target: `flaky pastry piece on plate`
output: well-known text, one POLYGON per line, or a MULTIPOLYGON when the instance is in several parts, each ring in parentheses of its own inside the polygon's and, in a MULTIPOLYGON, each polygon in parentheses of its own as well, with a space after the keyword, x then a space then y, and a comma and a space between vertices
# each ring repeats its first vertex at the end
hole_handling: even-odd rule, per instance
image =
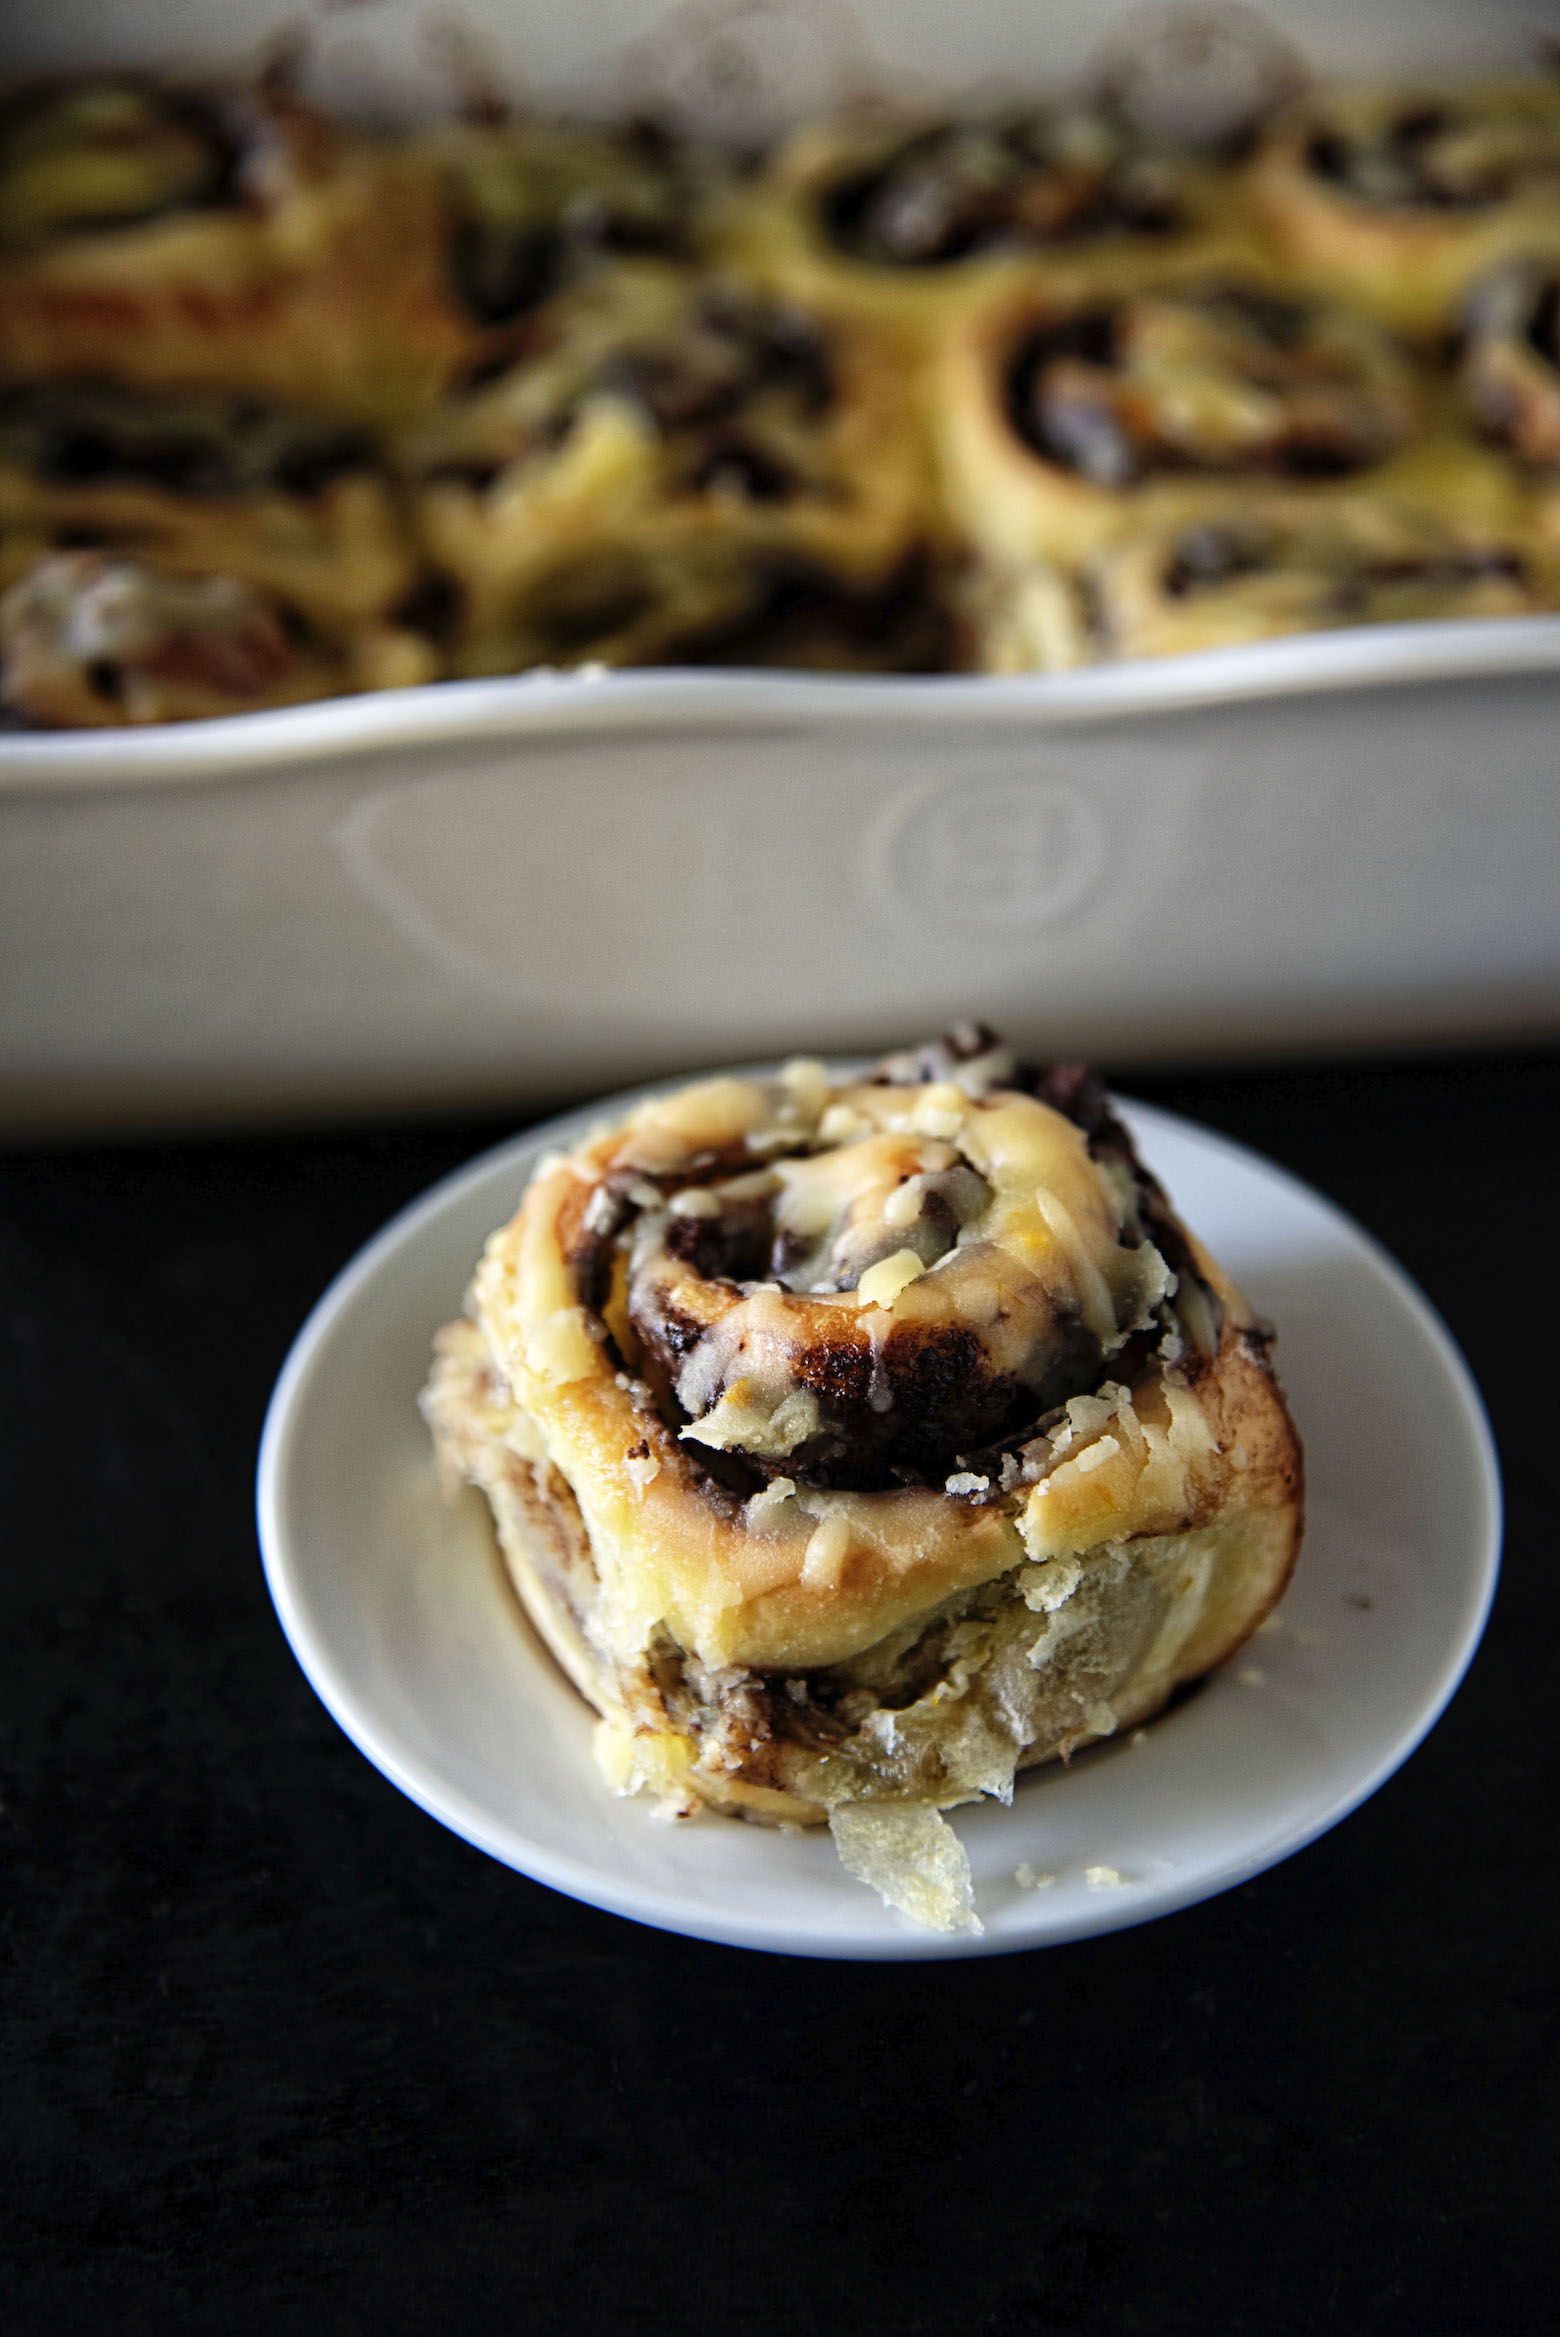
POLYGON ((1314 288, 1359 302, 1404 333, 1434 338, 1451 329, 1470 284, 1492 266, 1524 255, 1560 256, 1560 79, 1536 74, 1529 79, 1412 92, 1401 85, 1324 90, 1305 98, 1273 125, 1249 167, 1249 192, 1281 254, 1314 288))
POLYGON ((1076 1068, 1021 1074, 989 1033, 970 1028, 859 1078, 798 1061, 772 1077, 712 1079, 641 1103, 570 1153, 540 1160, 515 1219, 490 1240, 461 1319, 442 1332, 425 1404, 446 1468, 485 1491, 520 1599, 562 1666, 601 1715, 598 1752, 617 1788, 784 1824, 830 1823, 844 1862, 907 1912, 943 1928, 975 1921, 963 1856, 939 1812, 987 1793, 1008 1800, 1016 1771, 1132 1727, 1233 1653, 1282 1594, 1301 1535, 1301 1454, 1269 1361, 1269 1332, 1177 1218, 1094 1081, 1076 1068))
POLYGON ((148 388, 194 383, 230 387, 375 423, 414 412, 472 358, 482 339, 455 296, 449 277, 449 226, 437 177, 415 153, 349 131, 309 109, 278 72, 242 88, 184 88, 126 74, 16 84, 0 98, 0 367, 10 378, 103 377, 148 388))
POLYGON ((399 459, 413 485, 426 561, 453 586, 452 657, 459 673, 500 673, 542 664, 629 663, 719 655, 726 641, 786 597, 834 604, 865 623, 913 567, 930 522, 927 454, 894 347, 841 319, 828 323, 677 263, 639 259, 605 267, 544 307, 515 364, 429 415, 400 439, 399 459))

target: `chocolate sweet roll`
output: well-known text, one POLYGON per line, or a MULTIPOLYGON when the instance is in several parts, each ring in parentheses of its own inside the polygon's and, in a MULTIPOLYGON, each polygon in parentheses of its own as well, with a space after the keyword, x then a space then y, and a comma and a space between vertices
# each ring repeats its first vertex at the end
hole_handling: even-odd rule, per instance
POLYGON ((414 148, 439 179, 448 220, 448 265, 454 292, 466 314, 500 342, 549 299, 614 257, 650 255, 687 260, 697 248, 699 212, 725 174, 716 152, 641 123, 617 129, 508 118, 491 102, 473 118, 425 132, 414 148))
POLYGON ((400 442, 400 461, 414 483, 426 562, 452 587, 454 665, 467 675, 596 661, 616 665, 717 655, 734 630, 753 625, 777 598, 868 607, 903 580, 931 523, 927 455, 894 351, 842 321, 829 324, 673 262, 622 261, 548 304, 517 363, 436 411, 400 442))
POLYGON ((962 590, 973 663, 989 671, 1064 666, 1112 649, 1093 637, 1087 611, 1090 572, 1120 543, 1159 538, 1167 519, 1179 529, 1204 501, 1216 519, 1236 481, 1264 496, 1281 487, 1286 511, 1382 491, 1435 505, 1490 494, 1492 465, 1467 444, 1444 448, 1435 388, 1385 330, 1341 304, 1298 295, 1251 269, 1238 276, 1163 280, 1125 299, 1059 308, 1041 283, 1013 283, 949 337, 936 377, 935 414, 950 512, 978 559, 962 590))
POLYGON ((447 226, 437 179, 415 155, 346 130, 303 105, 279 73, 239 89, 176 87, 125 74, 17 85, 0 102, 0 369, 13 379, 106 378, 151 389, 192 383, 238 389, 372 422, 404 415, 438 392, 481 343, 447 286, 447 226))
POLYGON ((1329 90, 1305 100, 1276 123, 1250 166, 1250 192, 1278 247, 1309 283, 1321 290, 1358 300, 1402 331, 1437 338, 1454 326, 1461 302, 1474 279, 1503 260, 1529 255, 1560 256, 1560 79, 1536 75, 1530 80, 1413 92, 1400 87, 1329 90))
POLYGON ((733 261, 779 291, 826 305, 845 303, 925 338, 1018 266, 1041 272, 1062 298, 1126 291, 1174 254, 1195 252, 1206 266, 1245 252, 1249 220, 1239 180, 1207 163, 1143 137, 1087 102, 1059 102, 996 118, 970 121, 865 115, 804 127, 717 216, 717 231, 733 261))
POLYGON ((540 1634, 601 1717, 599 1754, 618 1789, 782 1823, 830 1823, 845 1861, 908 1912, 944 1927, 973 1920, 967 1875, 939 1812, 987 1793, 1008 1800, 1016 1771, 1132 1727, 1232 1654, 1282 1593, 1301 1529, 1300 1451, 1269 1361, 1269 1332, 1180 1222, 1094 1081, 1075 1066, 1025 1074, 988 1032, 969 1027, 859 1078, 796 1061, 773 1078, 715 1078, 644 1103, 570 1153, 542 1159, 515 1219, 489 1242, 462 1319, 441 1333, 426 1406, 445 1465, 486 1492, 515 1585, 540 1634))
POLYGON ((1335 304, 1293 297, 1251 272, 1238 277, 1165 281, 1118 300, 1060 307, 1043 283, 1015 283, 950 336, 939 371, 936 415, 956 519, 981 551, 1008 562, 1039 554, 1077 561, 1117 535, 1160 482, 1187 477, 1328 481, 1372 473, 1407 445, 1426 405, 1405 354, 1371 321, 1335 304))
POLYGON ((241 580, 295 608, 369 678, 432 679, 438 670, 435 651, 399 619, 417 578, 412 539, 371 437, 361 427, 231 392, 184 390, 155 394, 100 379, 0 386, 0 584, 12 582, 42 553, 66 548, 125 553, 159 568, 241 580))
POLYGON ((0 702, 12 716, 39 727, 97 727, 166 722, 246 712, 327 696, 365 683, 292 605, 234 576, 189 574, 98 551, 52 553, 37 560, 0 598, 0 702))

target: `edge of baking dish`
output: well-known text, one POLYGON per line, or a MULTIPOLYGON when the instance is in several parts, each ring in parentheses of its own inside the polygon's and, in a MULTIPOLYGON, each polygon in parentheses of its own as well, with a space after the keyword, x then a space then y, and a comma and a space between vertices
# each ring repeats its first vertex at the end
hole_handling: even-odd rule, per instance
POLYGON ((1080 724, 1224 702, 1290 698, 1387 686, 1560 671, 1560 614, 1409 623, 1295 637, 1061 673, 1006 676, 871 676, 680 668, 532 673, 379 692, 209 720, 111 730, 0 735, 0 790, 212 780, 259 767, 475 737, 517 737, 785 724, 1080 724))

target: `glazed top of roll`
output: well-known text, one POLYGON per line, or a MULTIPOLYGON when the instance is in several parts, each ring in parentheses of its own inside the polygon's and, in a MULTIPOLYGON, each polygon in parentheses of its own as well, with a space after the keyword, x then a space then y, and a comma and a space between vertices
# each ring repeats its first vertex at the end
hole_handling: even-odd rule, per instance
POLYGON ((810 443, 833 398, 829 352, 821 332, 808 317, 666 262, 628 261, 556 305, 525 351, 524 362, 444 404, 401 438, 400 458, 412 472, 484 489, 510 465, 536 459, 545 463, 601 432, 649 439, 667 456, 666 488, 759 503, 782 502, 808 479, 810 443))
POLYGON ((573 1488, 602 1576, 607 1632, 631 1651, 662 1623, 706 1661, 798 1665, 837 1661, 944 1598, 1023 1563, 1124 1533, 1180 1530, 1214 1499, 1221 1477, 1218 1405, 1197 1396, 1225 1337, 1252 1337, 1251 1369, 1266 1369, 1249 1313, 1180 1226, 1093 1083, 1071 1070, 1025 1080, 986 1034, 968 1030, 936 1049, 839 1082, 809 1061, 767 1079, 717 1078, 647 1102, 571 1154, 542 1160, 515 1221, 491 1241, 472 1294, 492 1352, 544 1456, 573 1488))

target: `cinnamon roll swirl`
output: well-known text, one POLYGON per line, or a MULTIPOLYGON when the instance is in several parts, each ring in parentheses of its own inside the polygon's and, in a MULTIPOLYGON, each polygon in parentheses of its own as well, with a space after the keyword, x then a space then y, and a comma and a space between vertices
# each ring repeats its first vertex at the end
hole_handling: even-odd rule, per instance
POLYGON ((731 261, 780 294, 831 308, 846 305, 924 341, 1018 267, 1041 275, 1061 300, 1122 293, 1177 254, 1211 267, 1245 254, 1249 221, 1239 181, 1183 151, 1145 138, 1097 106, 1062 100, 984 121, 868 115, 808 126, 779 150, 759 177, 716 211, 711 234, 731 261))
POLYGON ((1437 382, 1374 322, 1339 304, 1281 292, 1270 275, 1157 283, 1117 302, 1058 311, 1035 285, 1013 286, 948 342, 937 409, 947 497, 959 527, 979 556, 962 589, 972 662, 987 670, 1028 670, 1363 620, 1400 600, 1426 614, 1535 607, 1537 584, 1511 482, 1499 461, 1475 445, 1437 382), (1361 588, 1363 572, 1416 577, 1419 595, 1361 588), (1217 581, 1218 615, 1205 589, 1217 581))
POLYGON ((1560 81, 1537 75, 1529 80, 1414 93, 1399 87, 1329 90, 1303 101, 1273 126, 1248 174, 1252 197, 1278 247, 1307 282, 1323 292, 1358 299, 1401 331, 1435 337, 1453 326, 1461 300, 1475 278, 1501 261, 1526 255, 1560 255, 1560 81))
POLYGON ((940 1925, 973 1921, 967 1878, 938 1811, 987 1792, 1008 1799, 1015 1772, 1138 1722, 1237 1648, 1281 1594, 1300 1539, 1300 1453, 1268 1359, 1269 1335, 1177 1218, 1094 1081, 1076 1068, 1023 1074, 989 1033, 970 1028, 857 1079, 799 1061, 771 1079, 717 1078, 644 1103, 571 1154, 542 1160, 515 1220, 490 1241, 462 1320, 442 1333, 425 1406, 446 1466, 487 1493, 516 1587, 543 1637, 602 1718, 598 1748, 618 1787, 777 1822, 830 1822, 846 1862, 907 1911, 940 1925))
MULTIPOLYGON (((280 407, 250 395, 192 390, 155 395, 103 379, 0 385, 0 583, 14 580, 39 554, 56 549, 101 548, 189 574, 228 575, 277 596, 346 649, 372 654, 376 635, 392 631, 417 575, 413 542, 370 434, 339 419, 280 407)), ((434 678, 431 650, 425 650, 423 679, 434 678)))
POLYGON ((1049 556, 1076 561, 1118 536, 1164 481, 1191 476, 1324 481, 1374 471, 1407 444, 1424 415, 1425 401, 1406 358, 1370 320, 1332 304, 1293 298, 1250 271, 1241 277, 1162 282, 1121 300, 1058 307, 1043 284, 1017 284, 972 317, 944 351, 937 408, 947 491, 960 527, 981 550, 1002 562, 1049 556))
POLYGON ((446 284, 447 224, 435 180, 417 155, 349 132, 303 105, 279 72, 241 90, 179 88, 123 74, 15 86, 0 104, 0 370, 13 379, 105 376, 146 390, 190 383, 237 389, 377 423, 424 405, 481 344, 446 284))
POLYGON ((400 460, 414 480, 425 558, 455 588, 455 669, 472 675, 546 664, 633 664, 657 658, 718 655, 726 638, 787 596, 870 611, 906 574, 928 529, 930 490, 926 453, 893 351, 872 338, 669 262, 623 262, 551 304, 523 361, 438 410, 401 442, 400 460))

